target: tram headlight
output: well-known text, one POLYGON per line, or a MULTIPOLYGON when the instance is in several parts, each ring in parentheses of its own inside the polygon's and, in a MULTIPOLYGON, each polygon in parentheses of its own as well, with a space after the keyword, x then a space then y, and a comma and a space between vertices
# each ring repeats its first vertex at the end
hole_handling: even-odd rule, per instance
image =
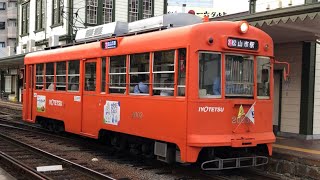
POLYGON ((248 22, 244 21, 241 21, 239 24, 239 29, 241 33, 245 33, 249 30, 249 26, 248 22))

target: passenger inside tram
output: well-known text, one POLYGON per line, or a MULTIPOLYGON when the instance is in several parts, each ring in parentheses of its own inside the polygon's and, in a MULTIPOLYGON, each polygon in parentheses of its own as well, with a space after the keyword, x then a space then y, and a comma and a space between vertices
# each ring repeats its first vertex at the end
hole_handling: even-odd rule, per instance
POLYGON ((92 78, 88 79, 88 80, 86 84, 86 90, 89 91, 95 91, 94 80, 95 79, 92 78))
POLYGON ((149 92, 149 88, 148 84, 149 76, 145 74, 142 74, 138 76, 138 82, 139 82, 134 88, 134 93, 139 93, 148 94, 149 92))
MULTIPOLYGON (((169 90, 165 89, 163 90, 161 90, 160 95, 161 96, 172 96, 174 95, 174 91, 173 90, 169 90)), ((164 81, 164 87, 167 88, 173 88, 173 81, 170 79, 168 79, 164 81)))

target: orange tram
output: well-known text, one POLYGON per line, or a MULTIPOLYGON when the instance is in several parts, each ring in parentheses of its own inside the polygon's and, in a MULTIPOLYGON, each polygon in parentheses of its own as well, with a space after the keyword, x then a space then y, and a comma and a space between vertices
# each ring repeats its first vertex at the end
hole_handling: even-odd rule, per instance
POLYGON ((100 140, 121 149, 127 148, 143 154, 150 155, 169 163, 175 162, 188 163, 201 162, 203 170, 217 170, 261 165, 267 163, 267 156, 272 154, 272 143, 276 142, 272 127, 273 101, 273 73, 274 56, 272 39, 264 32, 254 27, 249 26, 247 22, 205 22, 158 31, 115 36, 94 42, 31 53, 25 56, 25 81, 23 109, 23 120, 32 123, 38 123, 44 127, 54 131, 65 131, 100 140))

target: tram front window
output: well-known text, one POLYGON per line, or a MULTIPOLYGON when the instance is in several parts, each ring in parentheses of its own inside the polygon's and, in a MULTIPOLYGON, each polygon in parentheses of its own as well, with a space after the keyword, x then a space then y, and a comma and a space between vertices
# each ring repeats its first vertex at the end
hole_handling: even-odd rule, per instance
POLYGON ((210 52, 202 52, 200 53, 199 54, 199 97, 202 98, 221 98, 221 54, 210 52))
POLYGON ((253 93, 254 85, 253 87, 254 77, 254 65, 253 56, 243 55, 226 55, 225 58, 225 80, 226 78, 225 87, 225 93, 227 97, 247 97, 251 98, 253 97, 253 93))

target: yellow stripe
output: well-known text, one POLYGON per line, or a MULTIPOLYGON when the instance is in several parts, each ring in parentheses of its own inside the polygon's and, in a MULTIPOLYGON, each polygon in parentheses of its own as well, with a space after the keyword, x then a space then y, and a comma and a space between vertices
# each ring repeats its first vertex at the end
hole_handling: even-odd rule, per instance
POLYGON ((294 151, 298 151, 306 153, 315 154, 320 155, 320 151, 308 149, 293 147, 282 145, 277 144, 273 144, 273 147, 279 148, 292 150, 294 151))

